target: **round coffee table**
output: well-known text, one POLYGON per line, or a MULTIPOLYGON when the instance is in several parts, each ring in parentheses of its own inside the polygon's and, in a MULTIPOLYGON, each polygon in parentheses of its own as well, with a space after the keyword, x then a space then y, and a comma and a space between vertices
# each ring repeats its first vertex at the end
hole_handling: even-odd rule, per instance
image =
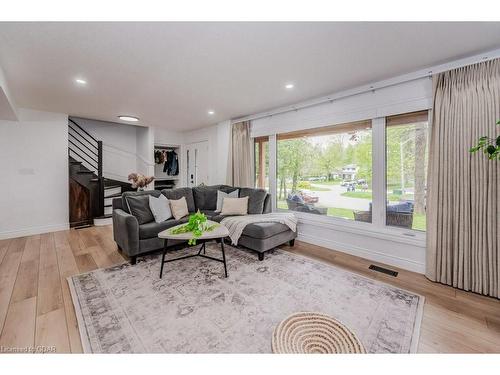
POLYGON ((222 224, 207 220, 207 225, 210 226, 215 225, 216 227, 212 231, 203 232, 201 236, 197 238, 197 242, 202 244, 197 254, 188 255, 173 259, 165 260, 168 247, 168 240, 186 241, 192 239, 193 237, 192 233, 173 234, 170 232, 174 229, 185 225, 184 223, 165 230, 159 233, 158 237, 164 240, 164 247, 162 255, 160 274, 160 280, 163 274, 164 264, 167 263, 198 256, 220 262, 224 263, 224 269, 225 277, 227 277, 227 269, 224 248, 224 238, 229 236, 228 229, 222 224), (213 240, 220 240, 222 255, 222 259, 216 258, 206 255, 206 250, 205 243, 213 240))

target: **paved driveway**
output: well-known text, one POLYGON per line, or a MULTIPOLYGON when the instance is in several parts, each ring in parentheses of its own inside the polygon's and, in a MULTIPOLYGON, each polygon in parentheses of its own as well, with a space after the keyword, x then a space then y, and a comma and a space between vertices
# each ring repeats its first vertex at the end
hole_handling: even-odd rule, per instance
POLYGON ((339 185, 323 185, 314 183, 313 186, 320 188, 329 189, 329 191, 314 191, 313 194, 319 197, 319 202, 315 205, 319 206, 330 207, 343 208, 357 210, 369 210, 369 202, 372 200, 366 199, 347 197, 340 195, 346 191, 346 187, 342 187, 339 185))

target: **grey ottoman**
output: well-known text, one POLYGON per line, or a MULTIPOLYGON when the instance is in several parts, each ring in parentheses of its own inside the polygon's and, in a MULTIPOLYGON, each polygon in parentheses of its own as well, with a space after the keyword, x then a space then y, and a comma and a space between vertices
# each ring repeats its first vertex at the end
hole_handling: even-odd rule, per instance
POLYGON ((280 223, 257 223, 253 224, 250 224, 246 226, 238 242, 238 244, 248 248, 257 252, 259 260, 264 260, 264 253, 278 246, 287 242, 292 246, 294 245, 294 241, 296 237, 296 232, 291 231, 288 226, 280 223))

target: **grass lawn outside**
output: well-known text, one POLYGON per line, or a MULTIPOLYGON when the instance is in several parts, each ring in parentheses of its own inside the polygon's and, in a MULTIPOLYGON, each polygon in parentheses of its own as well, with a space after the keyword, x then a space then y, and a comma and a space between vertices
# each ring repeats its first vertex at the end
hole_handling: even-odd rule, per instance
POLYGON ((329 207, 327 213, 328 217, 329 216, 354 220, 354 216, 353 211, 355 211, 351 209, 339 208, 329 207))
POLYGON ((311 184, 324 185, 340 185, 341 181, 342 180, 331 180, 329 181, 311 181, 311 184))
POLYGON ((412 229, 416 230, 425 231, 426 229, 426 215, 424 214, 415 214, 414 212, 413 218, 412 229))
POLYGON ((311 186, 308 190, 313 191, 331 191, 329 190, 331 189, 318 186, 312 185, 311 186))

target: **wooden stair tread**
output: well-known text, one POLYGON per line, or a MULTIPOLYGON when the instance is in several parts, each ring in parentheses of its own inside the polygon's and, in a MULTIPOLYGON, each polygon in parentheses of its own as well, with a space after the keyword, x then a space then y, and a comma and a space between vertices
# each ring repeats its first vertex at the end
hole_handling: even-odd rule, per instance
POLYGON ((104 197, 105 199, 110 198, 114 198, 123 196, 122 195, 122 193, 118 193, 114 194, 107 196, 104 197))
POLYGON ((109 215, 98 216, 100 217, 94 217, 94 219, 104 219, 111 218, 112 216, 112 214, 107 214, 109 215))

